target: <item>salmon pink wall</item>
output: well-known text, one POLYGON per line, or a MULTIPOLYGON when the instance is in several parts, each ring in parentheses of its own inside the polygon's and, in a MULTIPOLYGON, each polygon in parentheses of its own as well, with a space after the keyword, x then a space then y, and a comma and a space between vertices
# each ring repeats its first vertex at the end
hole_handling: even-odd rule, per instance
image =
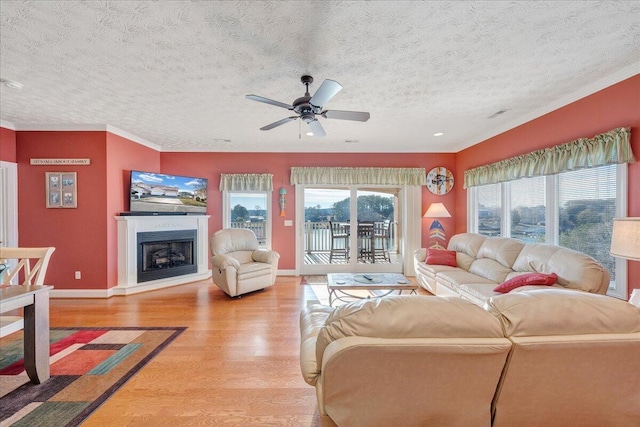
POLYGON ((21 246, 52 246, 56 247, 47 275, 47 283, 54 285, 56 289, 106 289, 117 285, 117 226, 114 217, 121 212, 129 210, 128 201, 129 173, 130 169, 154 171, 160 171, 160 155, 157 151, 108 132, 47 131, 33 132, 20 131, 16 133, 19 187, 19 237, 21 246), (45 204, 45 172, 77 171, 78 209, 46 209, 45 204), (87 158, 92 163, 88 166, 30 166, 30 158, 87 158), (74 271, 80 271, 82 278, 77 281, 74 277, 74 271))
POLYGON ((106 139, 105 132, 89 131, 64 132, 56 131, 19 131, 16 137, 18 174, 19 244, 23 246, 56 246, 47 274, 46 281, 57 289, 106 289, 107 267, 107 229, 105 220, 106 202, 106 139), (45 172, 77 172, 77 209, 60 209, 46 208, 45 172), (90 158, 91 164, 87 166, 30 166, 30 158, 90 158), (82 279, 74 280, 74 271, 81 271, 82 279))
MULTIPOLYGON (((640 74, 628 79, 561 108, 532 121, 480 143, 456 154, 456 175, 462 184, 464 171, 479 166, 544 148, 569 142, 582 137, 590 137, 620 127, 631 127, 631 143, 636 159, 640 160, 640 74)), ((640 162, 629 164, 628 191, 628 216, 640 218, 640 162)), ((456 202, 455 227, 457 232, 464 232, 466 228, 466 192, 460 184, 455 190, 456 202)), ((629 293, 634 288, 640 288, 640 262, 629 262, 629 293)))
MULTIPOLYGON (((208 213, 211 217, 209 223, 209 235, 222 227, 222 194, 219 190, 220 173, 273 173, 274 190, 272 196, 272 203, 274 215, 272 226, 272 248, 281 254, 279 268, 285 270, 295 270, 295 227, 284 227, 284 219, 278 216, 279 189, 283 186, 287 189, 286 219, 295 220, 295 188, 289 184, 291 167, 297 166, 304 167, 421 167, 428 171, 435 166, 442 166, 453 170, 455 166, 455 154, 400 153, 396 154, 328 153, 185 153, 166 152, 161 154, 161 167, 163 173, 187 175, 209 179, 208 206, 208 213)), ((433 201, 443 202, 451 212, 455 212, 455 198, 453 192, 443 196, 435 196, 423 187, 422 214, 433 201)), ((423 224, 422 241, 425 246, 427 239, 426 231, 431 223, 425 219, 423 224)), ((446 230, 453 230, 453 218, 441 221, 446 230)))
POLYGON ((16 134, 14 130, 8 129, 0 126, 0 161, 4 161, 14 163, 16 162, 16 134))
POLYGON ((112 133, 106 133, 106 157, 107 161, 106 178, 107 185, 105 218, 107 230, 107 287, 111 288, 117 285, 117 224, 114 218, 122 212, 129 211, 129 194, 130 170, 139 170, 153 172, 160 172, 160 153, 157 151, 112 133))

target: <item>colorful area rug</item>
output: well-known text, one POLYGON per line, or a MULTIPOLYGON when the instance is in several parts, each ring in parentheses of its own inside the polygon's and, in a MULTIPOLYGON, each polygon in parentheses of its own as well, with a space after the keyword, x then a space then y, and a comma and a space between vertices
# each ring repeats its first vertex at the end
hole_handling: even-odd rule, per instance
POLYGON ((39 385, 32 384, 24 371, 22 333, 16 333, 16 339, 4 338, 0 347, 0 426, 33 426, 48 427, 77 426, 157 354, 186 329, 182 327, 127 327, 123 328, 52 328, 50 334, 51 378, 39 385))

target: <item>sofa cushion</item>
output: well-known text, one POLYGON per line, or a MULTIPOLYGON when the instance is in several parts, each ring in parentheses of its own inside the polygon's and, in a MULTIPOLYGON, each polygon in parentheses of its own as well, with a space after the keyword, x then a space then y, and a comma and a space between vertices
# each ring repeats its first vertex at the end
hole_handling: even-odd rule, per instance
POLYGON ((493 289, 493 291, 500 293, 507 293, 519 287, 530 285, 552 285, 556 283, 557 279, 557 275, 554 273, 549 274, 539 273, 524 273, 507 280, 493 289))
POLYGON ((493 237, 486 239, 478 251, 477 258, 486 258, 494 260, 510 270, 525 245, 525 243, 519 240, 511 238, 493 237))
POLYGON ((316 347, 317 366, 321 366, 322 356, 326 347, 333 341, 349 336, 384 338, 496 338, 503 337, 500 324, 494 316, 489 315, 479 306, 456 297, 439 297, 406 295, 356 301, 336 308, 328 317, 324 326, 319 332, 316 347))
POLYGON ((485 304, 485 309, 500 319, 506 337, 530 337, 534 336, 625 333, 640 332, 640 309, 624 301, 602 295, 563 289, 547 289, 505 294, 490 298, 485 304))
POLYGON ((452 270, 442 271, 437 274, 438 285, 442 284, 443 285, 455 290, 455 289, 464 284, 477 283, 492 285, 492 288, 496 286, 497 282, 491 280, 460 269, 454 269, 452 270))
POLYGON ((241 264, 238 273, 237 277, 239 281, 262 276, 270 275, 272 267, 270 264, 255 262, 245 264, 241 264))
POLYGON ((467 283, 469 284, 460 285, 457 290, 461 297, 474 303, 482 307, 486 301, 490 298, 501 294, 494 291, 495 284, 479 283, 467 283))
POLYGON ((457 267, 456 258, 456 252, 454 251, 434 249, 428 249, 427 251, 426 264, 433 265, 442 265, 454 267, 457 267))
POLYGON ((501 263, 490 258, 482 258, 474 261, 469 268, 469 272, 481 277, 488 279, 496 283, 502 283, 512 271, 510 268, 506 267, 501 263))
POLYGON ((453 250, 457 252, 461 252, 475 259, 481 246, 487 238, 486 236, 472 233, 462 233, 452 236, 448 244, 447 250, 453 250))
POLYGON ((594 293, 598 292, 605 293, 609 280, 609 273, 595 259, 581 252, 558 246, 546 244, 527 244, 521 252, 513 266, 513 270, 519 272, 530 272, 555 273, 558 277, 558 283, 564 287, 581 290, 594 293))

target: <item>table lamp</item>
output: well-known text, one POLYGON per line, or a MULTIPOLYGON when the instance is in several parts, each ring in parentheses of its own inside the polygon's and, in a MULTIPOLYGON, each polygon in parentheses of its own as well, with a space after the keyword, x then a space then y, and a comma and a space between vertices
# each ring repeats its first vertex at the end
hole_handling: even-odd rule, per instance
MULTIPOLYGON (((439 242, 438 240, 446 241, 446 237, 444 228, 439 221, 435 219, 432 223, 429 229, 429 238, 434 240, 436 242, 429 248, 440 249, 445 249, 439 242)), ((451 216, 443 203, 432 203, 423 216, 424 218, 447 218, 451 216)))
MULTIPOLYGON (((635 261, 640 261, 640 217, 617 218, 613 220, 613 229, 610 253, 612 256, 635 261)), ((629 301, 635 305, 640 306, 640 291, 635 289, 629 301)))

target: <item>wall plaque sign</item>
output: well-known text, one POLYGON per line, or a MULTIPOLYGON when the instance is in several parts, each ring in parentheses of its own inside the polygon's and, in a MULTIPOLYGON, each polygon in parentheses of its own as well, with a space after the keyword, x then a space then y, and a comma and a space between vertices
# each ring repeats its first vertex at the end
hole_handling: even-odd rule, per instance
POLYGON ((90 159, 58 159, 36 158, 30 158, 30 165, 44 165, 48 166, 57 165, 90 165, 90 159))

